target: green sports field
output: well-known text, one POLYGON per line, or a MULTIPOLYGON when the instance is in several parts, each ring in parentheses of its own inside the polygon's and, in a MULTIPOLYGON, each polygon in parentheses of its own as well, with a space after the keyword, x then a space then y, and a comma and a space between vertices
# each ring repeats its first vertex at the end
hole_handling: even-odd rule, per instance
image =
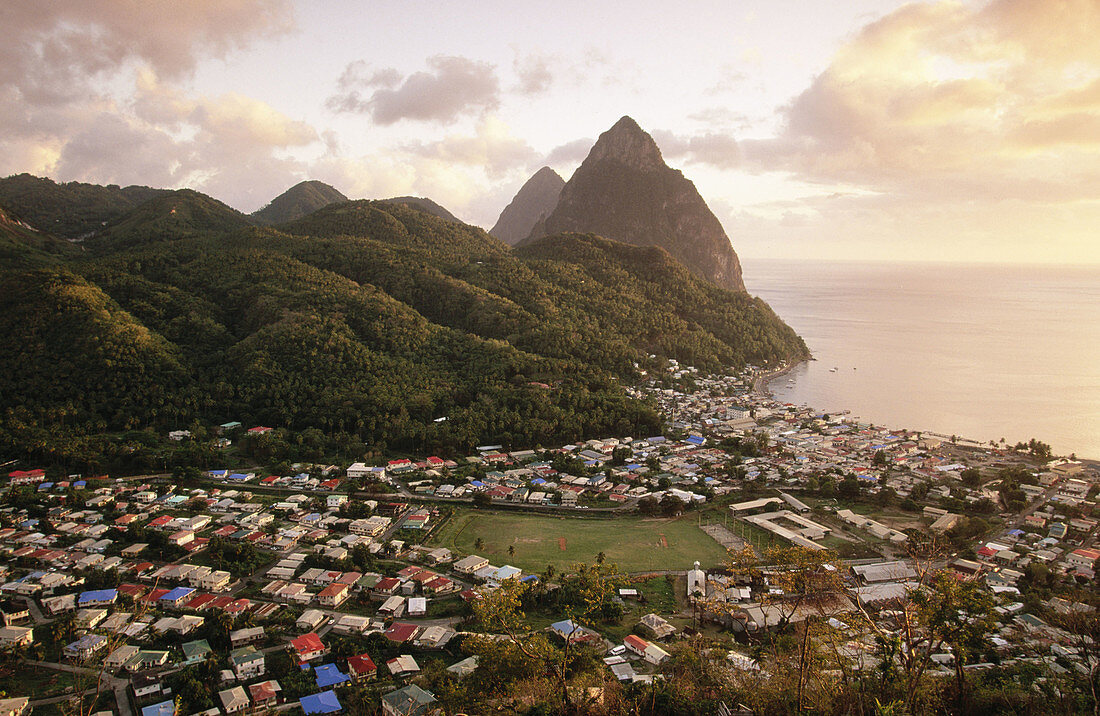
POLYGON ((607 561, 617 564, 622 572, 689 569, 697 559, 706 567, 725 564, 726 551, 698 527, 694 515, 671 519, 627 517, 608 519, 565 517, 458 509, 450 520, 433 536, 432 544, 449 548, 459 557, 475 553, 488 558, 494 565, 511 564, 528 571, 541 572, 549 564, 559 571, 579 562, 593 562, 599 552, 603 552, 607 561), (474 545, 479 538, 484 541, 480 549, 474 545), (508 554, 509 545, 515 548, 514 557, 508 554))

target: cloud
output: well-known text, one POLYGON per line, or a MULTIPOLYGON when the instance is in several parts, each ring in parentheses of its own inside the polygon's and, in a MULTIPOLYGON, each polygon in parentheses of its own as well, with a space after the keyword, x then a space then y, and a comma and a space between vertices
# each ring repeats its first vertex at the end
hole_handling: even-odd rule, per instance
POLYGON ((569 164, 578 165, 587 157, 596 140, 592 138, 582 138, 554 147, 545 158, 544 164, 559 166, 569 164))
POLYGON ((785 126, 777 137, 739 142, 746 166, 756 171, 784 170, 817 182, 840 182, 930 200, 949 200, 961 194, 975 200, 1045 200, 1038 197, 1100 198, 1100 184, 1083 187, 1078 183, 1100 159, 1100 70, 1100 4, 1092 0, 995 0, 979 7, 951 2, 909 4, 866 26, 833 58, 830 64, 785 110, 785 126))
POLYGON ((500 85, 493 66, 462 57, 437 55, 426 60, 430 71, 417 72, 401 78, 395 69, 389 67, 367 75, 365 64, 353 63, 346 68, 338 82, 338 92, 327 99, 326 104, 332 111, 368 114, 379 125, 389 125, 404 120, 413 120, 445 123, 467 114, 476 114, 499 107, 500 85))
POLYGON ((521 57, 517 54, 513 64, 513 68, 519 80, 518 90, 520 94, 529 96, 540 94, 548 90, 553 82, 554 78, 550 68, 551 58, 545 55, 534 54, 521 57))
POLYGON ((515 137, 504 123, 495 117, 487 116, 478 123, 475 135, 450 135, 440 140, 426 143, 418 142, 405 145, 404 149, 412 154, 445 162, 484 168, 487 174, 492 177, 499 176, 511 170, 526 167, 539 158, 538 153, 525 141, 515 137))
POLYGON ((658 130, 651 133, 666 159, 682 159, 689 162, 708 165, 721 169, 729 169, 738 168, 742 162, 741 150, 735 139, 723 133, 708 133, 686 137, 678 136, 671 132, 658 130))
POLYGON ((65 104, 90 92, 92 79, 114 72, 130 61, 151 66, 160 76, 178 78, 192 72, 199 58, 221 57, 250 43, 254 36, 269 36, 286 31, 294 24, 290 7, 286 0, 201 0, 185 3, 153 3, 130 0, 104 0, 92 3, 81 0, 54 0, 50 2, 6 3, 3 14, 5 42, 0 43, 0 84, 16 87, 24 99, 35 104, 65 104))

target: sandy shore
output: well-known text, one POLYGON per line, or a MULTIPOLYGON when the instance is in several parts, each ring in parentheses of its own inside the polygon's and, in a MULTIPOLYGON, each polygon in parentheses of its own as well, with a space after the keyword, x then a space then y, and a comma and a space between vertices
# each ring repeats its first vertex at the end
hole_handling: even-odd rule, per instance
POLYGON ((767 389, 767 385, 769 381, 783 376, 788 373, 795 367, 810 359, 802 359, 787 365, 780 369, 763 373, 756 377, 754 381, 752 390, 754 394, 761 395, 772 395, 767 389))

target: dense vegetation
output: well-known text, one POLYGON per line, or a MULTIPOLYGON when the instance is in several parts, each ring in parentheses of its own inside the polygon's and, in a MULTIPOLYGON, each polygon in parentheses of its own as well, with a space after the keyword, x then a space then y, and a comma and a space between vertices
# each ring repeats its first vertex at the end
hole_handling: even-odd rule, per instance
POLYGON ((333 203, 348 201, 347 197, 330 185, 317 181, 304 181, 291 188, 259 210, 250 215, 257 224, 269 225, 282 223, 300 218, 333 203))
POLYGON ((157 195, 99 232, 83 253, 60 241, 61 254, 12 239, 13 251, 34 260, 7 264, 0 291, 0 325, 10 342, 0 361, 0 443, 6 454, 42 461, 107 468, 147 439, 117 437, 124 431, 151 428, 157 432, 232 421, 322 435, 342 452, 429 451, 456 454, 484 442, 534 446, 602 434, 648 433, 660 429, 653 407, 628 397, 621 385, 671 356, 708 368, 782 359, 805 352, 803 342, 760 301, 696 279, 660 249, 638 249, 591 236, 550 236, 515 252, 480 229, 436 218, 419 208, 376 202, 337 203, 277 228, 254 228, 243 215, 199 193, 182 191, 157 195))
POLYGON ((37 229, 64 238, 73 239, 88 235, 119 219, 143 203, 165 191, 142 186, 119 187, 115 185, 103 186, 76 182, 60 183, 26 174, 21 174, 0 179, 0 206, 17 211, 21 218, 37 229))

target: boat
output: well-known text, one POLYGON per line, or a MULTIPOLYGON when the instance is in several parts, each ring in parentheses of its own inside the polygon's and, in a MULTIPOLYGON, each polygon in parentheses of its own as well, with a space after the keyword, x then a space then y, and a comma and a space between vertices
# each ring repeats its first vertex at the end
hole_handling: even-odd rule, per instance
POLYGON ((829 372, 833 372, 834 373, 838 371, 838 368, 836 367, 832 367, 829 372))

